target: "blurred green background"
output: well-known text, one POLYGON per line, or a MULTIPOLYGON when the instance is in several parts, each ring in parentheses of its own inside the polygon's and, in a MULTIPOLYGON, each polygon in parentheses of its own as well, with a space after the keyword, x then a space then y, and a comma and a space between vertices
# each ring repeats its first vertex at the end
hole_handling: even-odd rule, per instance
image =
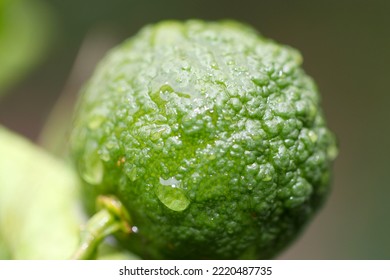
POLYGON ((295 243, 278 258, 283 259, 390 259, 390 173, 389 169, 390 117, 389 67, 390 63, 390 1, 383 0, 363 1, 356 0, 322 1, 306 0, 302 1, 262 0, 221 1, 203 0, 184 1, 174 0, 146 0, 142 1, 128 0, 34 0, 0 0, 0 74, 9 68, 5 61, 11 57, 10 53, 17 57, 31 52, 24 65, 17 67, 12 79, 0 90, 0 123, 56 152, 56 147, 48 147, 48 139, 56 138, 56 134, 47 135, 57 126, 61 132, 61 116, 69 115, 76 94, 106 50, 132 35, 146 24, 165 19, 183 19, 196 18, 214 20, 230 18, 249 23, 266 36, 299 49, 303 53, 305 70, 316 80, 322 95, 322 104, 330 127, 338 137, 340 153, 334 165, 333 191, 324 207, 295 243), (37 11, 38 16, 23 14, 17 21, 25 20, 30 29, 9 31, 9 38, 16 40, 15 47, 4 47, 8 24, 5 4, 10 1, 27 3, 26 11, 37 11), (17 37, 25 31, 27 38, 18 42, 17 37), (42 137, 42 130, 46 131, 42 137))

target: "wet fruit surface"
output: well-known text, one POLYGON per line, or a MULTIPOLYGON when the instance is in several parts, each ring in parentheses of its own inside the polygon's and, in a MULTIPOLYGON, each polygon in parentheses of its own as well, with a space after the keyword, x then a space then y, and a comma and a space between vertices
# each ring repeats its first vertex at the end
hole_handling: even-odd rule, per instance
POLYGON ((144 258, 220 258, 271 258, 291 241, 320 205, 328 190, 331 163, 337 153, 333 135, 327 128, 319 104, 319 96, 314 82, 301 69, 301 56, 297 51, 264 38, 248 26, 233 22, 206 23, 199 21, 176 22, 170 21, 146 27, 139 34, 112 50, 99 66, 93 77, 85 87, 77 111, 71 141, 73 157, 80 175, 84 182, 84 190, 90 210, 98 194, 116 195, 126 207, 131 216, 137 231, 129 236, 119 238, 124 245, 144 258))

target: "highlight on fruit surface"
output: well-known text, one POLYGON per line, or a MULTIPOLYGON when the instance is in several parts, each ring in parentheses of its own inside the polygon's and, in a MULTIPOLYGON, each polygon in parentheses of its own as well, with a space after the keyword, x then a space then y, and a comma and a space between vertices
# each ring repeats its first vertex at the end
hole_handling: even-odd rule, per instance
POLYGON ((75 116, 71 140, 71 153, 76 169, 82 180, 85 205, 91 215, 96 214, 95 200, 102 195, 117 199, 129 215, 131 234, 122 231, 115 234, 117 241, 124 247, 146 259, 211 259, 272 258, 292 241, 323 203, 329 189, 331 165, 337 154, 334 136, 327 127, 320 105, 320 99, 316 85, 301 67, 302 59, 298 51, 265 38, 249 26, 232 21, 210 22, 190 20, 186 21, 166 21, 145 27, 136 35, 112 50, 100 63, 91 79, 83 88, 75 116))

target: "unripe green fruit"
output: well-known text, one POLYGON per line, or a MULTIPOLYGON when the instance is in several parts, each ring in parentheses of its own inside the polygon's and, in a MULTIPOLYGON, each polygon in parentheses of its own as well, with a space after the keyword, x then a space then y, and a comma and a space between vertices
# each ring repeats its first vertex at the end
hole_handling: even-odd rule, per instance
POLYGON ((121 201, 131 216, 133 234, 117 237, 123 245, 144 258, 204 259, 271 258, 290 242, 318 208, 328 192, 331 163, 337 153, 334 136, 327 128, 319 104, 319 95, 313 81, 301 68, 301 56, 297 51, 264 38, 248 26, 233 22, 169 21, 145 27, 140 33, 111 51, 98 67, 92 78, 85 87, 78 107, 71 139, 72 153, 78 171, 84 182, 86 201, 92 212, 95 198, 100 194, 114 195, 121 201))

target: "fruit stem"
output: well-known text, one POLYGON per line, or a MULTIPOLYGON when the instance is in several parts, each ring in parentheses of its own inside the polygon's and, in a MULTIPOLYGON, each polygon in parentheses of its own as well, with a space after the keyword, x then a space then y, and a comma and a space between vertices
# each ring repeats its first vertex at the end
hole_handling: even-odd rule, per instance
POLYGON ((120 231, 129 234, 131 233, 130 218, 125 208, 117 198, 112 196, 99 196, 97 199, 97 205, 101 210, 91 217, 88 221, 85 227, 80 234, 80 244, 75 253, 73 254, 72 259, 77 260, 82 260, 93 259, 95 256, 99 245, 107 236, 120 231))

